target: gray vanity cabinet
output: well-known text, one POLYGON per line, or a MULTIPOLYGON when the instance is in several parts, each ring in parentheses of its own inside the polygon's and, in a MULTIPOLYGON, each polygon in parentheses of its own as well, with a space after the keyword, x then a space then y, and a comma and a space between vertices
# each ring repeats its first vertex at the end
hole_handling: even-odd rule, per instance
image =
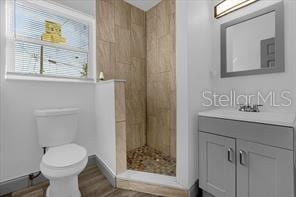
POLYGON ((267 125, 268 130, 260 129, 264 124, 245 122, 204 117, 199 117, 199 179, 200 187, 205 191, 217 197, 294 197, 294 173, 293 150, 285 147, 293 147, 288 140, 288 134, 292 139, 294 130, 292 127, 286 127, 271 125, 267 125), (282 142, 272 146, 274 136, 266 135, 265 141, 261 143, 260 140, 251 141, 248 139, 256 139, 255 136, 249 136, 252 132, 246 133, 248 127, 255 129, 258 125, 257 135, 260 136, 260 132, 266 132, 270 131, 271 135, 275 131, 281 132, 282 137, 277 139, 282 142), (240 125, 240 127, 231 127, 240 125))
POLYGON ((294 197, 293 188, 294 187, 293 182, 294 175, 293 174, 293 151, 283 149, 240 140, 237 140, 237 197, 294 197))
POLYGON ((230 138, 200 132, 199 137, 199 150, 200 180, 199 184, 201 188, 217 197, 235 197, 236 176, 235 169, 235 140, 230 138))

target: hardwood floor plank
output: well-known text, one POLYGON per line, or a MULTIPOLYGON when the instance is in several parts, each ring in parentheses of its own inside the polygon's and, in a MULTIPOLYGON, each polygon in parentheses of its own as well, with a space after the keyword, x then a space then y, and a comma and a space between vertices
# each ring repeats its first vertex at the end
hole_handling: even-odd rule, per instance
MULTIPOLYGON (((79 176, 79 186, 81 193, 82 197, 156 197, 153 195, 147 194, 131 191, 121 189, 113 188, 111 184, 107 180, 97 167, 98 166, 92 165, 86 168, 79 176)), ((0 197, 45 197, 45 193, 48 186, 48 182, 44 182, 30 187, 0 197)))

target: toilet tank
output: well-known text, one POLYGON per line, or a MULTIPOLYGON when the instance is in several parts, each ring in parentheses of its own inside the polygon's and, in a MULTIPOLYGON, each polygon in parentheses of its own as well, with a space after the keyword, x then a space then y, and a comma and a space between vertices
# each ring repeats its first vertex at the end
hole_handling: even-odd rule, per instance
POLYGON ((70 143, 74 141, 76 136, 78 125, 78 118, 79 108, 61 108, 59 109, 55 109, 35 110, 34 114, 36 118, 38 136, 38 140, 41 147, 48 147, 57 146, 70 143))

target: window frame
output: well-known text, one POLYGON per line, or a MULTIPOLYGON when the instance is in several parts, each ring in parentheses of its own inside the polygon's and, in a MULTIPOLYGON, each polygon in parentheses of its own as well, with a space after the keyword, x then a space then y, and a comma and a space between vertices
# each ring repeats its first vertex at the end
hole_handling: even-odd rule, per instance
POLYGON ((26 37, 21 35, 17 35, 11 27, 15 28, 15 0, 5 0, 5 13, 3 13, 5 18, 5 34, 4 34, 6 42, 5 45, 5 79, 17 79, 45 81, 72 81, 76 82, 81 81, 94 82, 96 79, 96 38, 96 22, 95 17, 86 14, 56 2, 41 0, 38 1, 34 0, 22 0, 24 5, 29 6, 35 9, 40 10, 62 17, 68 18, 77 22, 82 23, 88 26, 89 30, 88 41, 88 50, 78 49, 68 46, 48 42, 31 38, 26 37), (15 72, 15 45, 17 41, 28 43, 39 44, 44 46, 48 46, 60 49, 82 52, 87 53, 88 58, 87 78, 75 77, 59 76, 53 75, 39 74, 25 73, 15 72))

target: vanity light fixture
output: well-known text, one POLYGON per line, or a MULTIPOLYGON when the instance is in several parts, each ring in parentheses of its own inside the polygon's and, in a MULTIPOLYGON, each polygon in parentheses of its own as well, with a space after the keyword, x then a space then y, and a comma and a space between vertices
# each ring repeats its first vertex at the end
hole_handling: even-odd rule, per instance
POLYGON ((234 11, 244 7, 253 3, 259 0, 222 0, 221 2, 217 4, 214 8, 214 12, 215 18, 219 18, 234 11))

